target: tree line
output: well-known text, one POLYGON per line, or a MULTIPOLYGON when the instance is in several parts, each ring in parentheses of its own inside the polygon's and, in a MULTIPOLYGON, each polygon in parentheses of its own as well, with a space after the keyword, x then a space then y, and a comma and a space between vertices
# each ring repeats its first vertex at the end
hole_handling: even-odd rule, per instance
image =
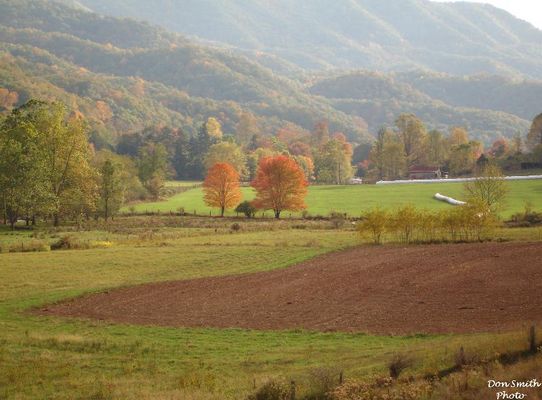
POLYGON ((115 213, 129 196, 135 196, 144 191, 137 173, 137 167, 133 160, 105 151, 95 152, 88 140, 85 121, 75 113, 69 113, 67 107, 59 102, 50 103, 33 100, 12 111, 0 124, 0 203, 4 223, 13 226, 21 219, 26 219, 27 224, 35 224, 37 218, 49 219, 57 227, 63 218, 80 221, 82 217, 94 217, 103 216, 106 220, 115 213))
MULTIPOLYGON (((56 226, 61 218, 109 218, 115 215, 124 203, 138 200, 159 199, 167 179, 203 180, 217 164, 228 164, 234 170, 239 182, 258 183, 262 162, 282 156, 294 163, 307 183, 346 184, 355 174, 376 179, 395 179, 405 177, 410 167, 418 165, 438 166, 454 175, 471 174, 490 162, 495 162, 506 170, 530 160, 538 160, 542 151, 540 120, 536 120, 525 144, 520 135, 513 141, 498 138, 487 151, 480 142, 470 140, 466 129, 453 128, 447 136, 436 130, 428 131, 422 121, 412 114, 403 114, 396 121, 395 127, 380 129, 373 144, 352 144, 339 132, 331 133, 327 121, 319 121, 310 132, 291 124, 286 124, 273 135, 266 135, 253 114, 243 113, 234 134, 224 132, 220 119, 210 116, 194 135, 187 135, 181 128, 151 127, 121 137, 113 151, 106 149, 97 150, 89 141, 87 124, 80 114, 71 111, 62 103, 32 100, 15 109, 0 122, 0 183, 3 220, 13 226, 21 218, 32 224, 36 217, 50 218, 56 226)), ((252 213, 252 205, 245 204, 240 212, 252 213)))
POLYGON ((266 135, 257 118, 252 113, 244 113, 236 127, 234 134, 224 132, 221 122, 216 117, 210 117, 200 127, 196 135, 189 136, 180 129, 165 127, 150 127, 136 133, 122 136, 116 148, 119 154, 129 156, 150 167, 142 181, 150 189, 149 183, 152 176, 170 177, 181 180, 202 180, 213 165, 220 163, 228 163, 238 172, 241 181, 248 182, 255 178, 260 161, 266 157, 284 155, 291 157, 301 167, 308 182, 331 184, 344 184, 349 182, 355 172, 352 164, 353 146, 341 132, 330 133, 328 121, 319 121, 311 132, 292 124, 287 124, 277 131, 274 136, 266 135))
POLYGON ((453 176, 468 176, 474 174, 490 162, 494 162, 507 172, 511 172, 538 165, 542 167, 542 143, 540 129, 536 129, 536 121, 526 138, 519 133, 511 140, 504 138, 497 138, 489 147, 485 147, 483 143, 471 139, 467 130, 461 127, 454 127, 446 134, 438 130, 428 130, 422 121, 413 114, 402 114, 396 119, 394 127, 387 127, 380 129, 376 135, 376 139, 372 145, 361 146, 355 150, 356 154, 362 155, 357 161, 357 174, 376 180, 392 180, 408 177, 408 173, 411 168, 417 166, 428 166, 439 168, 453 176), (365 154, 369 154, 365 160, 360 160, 365 154))

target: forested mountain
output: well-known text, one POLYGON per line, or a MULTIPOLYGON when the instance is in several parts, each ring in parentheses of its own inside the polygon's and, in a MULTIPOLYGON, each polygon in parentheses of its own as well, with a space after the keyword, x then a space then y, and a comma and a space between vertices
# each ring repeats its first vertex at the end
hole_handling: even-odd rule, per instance
POLYGON ((152 0, 71 0, 102 14, 137 18, 161 25, 170 30, 242 49, 273 54, 305 68, 363 68, 382 71, 391 70, 408 70, 421 68, 456 74, 474 74, 482 72, 525 75, 542 79, 542 32, 506 12, 488 5, 464 2, 454 3, 437 3, 426 0, 318 0, 304 1, 282 0, 152 0))
POLYGON ((527 131, 531 120, 541 111, 540 94, 542 90, 542 81, 515 79, 498 76, 483 75, 467 77, 460 77, 423 71, 385 74, 365 71, 358 72, 321 79, 310 85, 309 92, 330 99, 335 107, 350 114, 360 116, 368 123, 370 130, 374 131, 383 125, 391 125, 398 114, 403 112, 414 113, 433 127, 442 128, 452 125, 460 125, 465 126, 475 133, 477 138, 487 142, 499 136, 510 137, 517 133, 523 133, 527 131))
POLYGON ((292 123, 309 130, 321 119, 329 120, 331 130, 344 132, 354 141, 367 140, 367 133, 360 121, 334 109, 327 100, 306 94, 299 84, 279 76, 244 57, 226 51, 197 45, 177 35, 134 21, 100 16, 54 2, 34 0, 0 0, 0 88, 16 94, 18 98, 14 104, 3 104, 4 109, 21 103, 31 97, 64 100, 74 109, 88 116, 94 129, 115 136, 142 128, 148 124, 175 125, 192 134, 210 115, 218 117, 227 133, 233 133, 242 114, 249 112, 255 114, 264 132, 270 134, 286 124, 292 123))
MULTIPOLYGON (((96 0, 63 1, 35 0, 0 0, 0 113, 33 97, 63 100, 73 109, 87 116, 96 142, 115 143, 118 136, 151 126, 174 126, 192 135, 210 115, 219 119, 226 134, 235 134, 243 115, 254 115, 262 133, 272 135, 289 123, 310 131, 321 119, 329 120, 331 132, 342 131, 355 143, 371 140, 367 130, 374 133, 383 125, 391 125, 401 113, 414 112, 432 128, 448 129, 457 125, 466 127, 474 137, 489 143, 499 136, 511 137, 518 132, 526 133, 533 117, 540 112, 539 96, 542 82, 532 79, 491 75, 460 76, 417 69, 403 72, 377 72, 359 71, 346 74, 340 71, 309 72, 280 57, 278 52, 255 52, 249 45, 243 49, 212 46, 135 20, 98 15, 87 9, 130 15, 140 8, 137 0, 119 0, 107 5, 96 0)), ((162 8, 170 15, 182 14, 181 22, 191 15, 204 28, 213 15, 214 26, 196 33, 204 38, 221 28, 223 41, 236 35, 225 24, 244 19, 244 38, 259 42, 263 33, 250 31, 258 23, 271 40, 280 32, 291 36, 282 42, 286 46, 301 45, 329 33, 335 24, 321 25, 313 37, 308 33, 299 39, 289 25, 290 16, 279 23, 274 18, 291 11, 297 17, 299 26, 310 25, 352 7, 378 26, 386 26, 385 31, 374 30, 368 35, 374 39, 371 46, 384 54, 385 44, 403 44, 392 51, 394 59, 389 69, 417 66, 399 61, 409 42, 394 32, 405 24, 383 24, 365 9, 380 9, 375 1, 361 0, 336 4, 328 16, 315 14, 325 6, 323 0, 295 6, 289 1, 240 3, 236 0, 189 2, 171 0, 162 8), (195 15, 206 4, 208 14, 195 15), (243 17, 254 12, 254 18, 243 17), (298 8, 306 13, 299 16, 298 8)), ((507 43, 508 48, 528 45, 534 50, 539 44, 530 44, 530 35, 538 36, 538 31, 495 9, 464 4, 445 6, 481 10, 498 16, 509 24, 493 21, 494 27, 486 30, 502 28, 500 44, 494 38, 494 50, 507 43), (513 47, 509 34, 513 32, 519 40, 513 47)), ((419 1, 401 0, 401 10, 394 1, 387 2, 390 16, 395 12, 418 19, 413 10, 432 10, 444 5, 419 1)), ((313 57, 339 60, 325 50, 330 43, 324 41, 321 46, 315 43, 306 49, 313 57)), ((358 14, 345 19, 343 39, 362 28, 364 19, 350 23, 358 14)), ((158 14, 162 7, 159 1, 146 9, 149 17, 158 14)), ((355 45, 363 47, 364 39, 360 32, 355 45)), ((187 31, 195 23, 186 20, 187 31)), ((364 63, 373 57, 367 52, 364 63)), ((412 34, 411 40, 424 41, 412 34)), ((515 62, 508 53, 506 60, 515 62)))

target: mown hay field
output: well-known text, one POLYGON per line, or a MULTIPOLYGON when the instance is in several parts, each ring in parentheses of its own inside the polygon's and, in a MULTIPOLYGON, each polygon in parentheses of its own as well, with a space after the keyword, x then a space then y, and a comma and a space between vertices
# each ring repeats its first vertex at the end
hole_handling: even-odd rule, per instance
MULTIPOLYGON (((449 205, 438 201, 433 198, 437 192, 460 200, 464 198, 463 183, 432 183, 427 184, 327 186, 311 186, 306 201, 308 207, 307 211, 312 215, 320 215, 325 216, 334 211, 348 214, 354 217, 360 216, 362 212, 377 206, 390 209, 405 204, 411 204, 419 208, 434 210, 450 207, 449 205)), ((202 189, 196 188, 174 196, 164 201, 138 204, 132 207, 137 212, 175 212, 182 208, 186 212, 207 215, 211 212, 216 215, 218 211, 211 209, 204 204, 202 189)), ((509 192, 501 214, 505 218, 523 210, 527 202, 531 203, 535 209, 542 208, 542 180, 532 180, 528 181, 508 181, 509 192)), ((243 191, 244 199, 251 200, 254 196, 253 188, 245 187, 243 191)), ((125 207, 123 211, 129 211, 130 207, 125 207)), ((272 217, 271 213, 267 211, 267 217, 272 217)), ((236 215, 231 210, 228 215, 236 215)), ((289 213, 283 215, 288 218, 289 213)))

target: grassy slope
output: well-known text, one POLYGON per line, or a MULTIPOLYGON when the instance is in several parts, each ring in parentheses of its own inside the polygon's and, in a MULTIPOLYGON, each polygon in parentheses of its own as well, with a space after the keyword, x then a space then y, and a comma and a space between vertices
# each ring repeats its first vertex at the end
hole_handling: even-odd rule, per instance
POLYGON ((200 230, 176 229, 167 231, 169 240, 156 239, 134 240, 117 233, 96 232, 85 234, 100 240, 109 239, 118 243, 114 248, 27 254, 0 254, 0 398, 26 399, 35 398, 64 399, 81 398, 166 399, 237 399, 268 378, 279 375, 292 377, 302 384, 308 369, 325 366, 344 369, 348 376, 357 376, 372 371, 381 371, 394 352, 407 350, 426 357, 422 370, 434 370, 450 363, 455 349, 462 345, 475 347, 508 340, 510 336, 456 336, 376 337, 364 334, 291 332, 258 332, 238 330, 178 329, 113 325, 97 321, 91 322, 36 317, 23 313, 26 308, 92 291, 147 282, 252 272, 284 267, 319 254, 355 244, 358 238, 350 231, 283 231, 278 235, 262 232, 235 234, 215 233, 214 229, 200 230))
MULTIPOLYGON (((433 199, 434 194, 439 193, 459 199, 463 198, 463 183, 435 183, 433 184, 392 185, 330 186, 314 186, 310 187, 307 199, 308 211, 314 215, 327 215, 332 211, 345 212, 353 216, 358 216, 364 211, 377 206, 392 208, 402 204, 410 203, 422 208, 433 209, 441 209, 449 206, 433 199)), ((523 210, 525 202, 529 201, 538 209, 542 204, 542 180, 535 181, 513 181, 509 183, 509 193, 502 216, 508 217, 514 213, 523 210)), ((188 212, 192 213, 195 209, 198 213, 206 214, 211 210, 205 206, 201 189, 194 189, 175 196, 163 202, 138 204, 135 208, 138 212, 151 211, 159 211, 164 212, 175 211, 182 207, 188 212)), ((254 195, 251 188, 243 188, 244 199, 252 199, 254 195)), ((271 216, 269 212, 267 216, 271 216)))

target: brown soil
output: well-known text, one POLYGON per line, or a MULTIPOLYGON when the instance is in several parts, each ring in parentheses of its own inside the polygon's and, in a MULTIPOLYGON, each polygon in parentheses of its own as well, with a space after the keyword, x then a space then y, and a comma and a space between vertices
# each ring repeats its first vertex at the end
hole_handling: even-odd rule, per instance
POLYGON ((267 330, 302 329, 326 331, 355 331, 389 334, 500 331, 518 328, 532 322, 542 322, 542 243, 490 243, 484 244, 440 245, 401 247, 363 247, 319 257, 288 269, 244 275, 152 284, 120 289, 69 300, 40 310, 39 314, 89 318, 121 323, 183 327, 247 328, 267 330))

